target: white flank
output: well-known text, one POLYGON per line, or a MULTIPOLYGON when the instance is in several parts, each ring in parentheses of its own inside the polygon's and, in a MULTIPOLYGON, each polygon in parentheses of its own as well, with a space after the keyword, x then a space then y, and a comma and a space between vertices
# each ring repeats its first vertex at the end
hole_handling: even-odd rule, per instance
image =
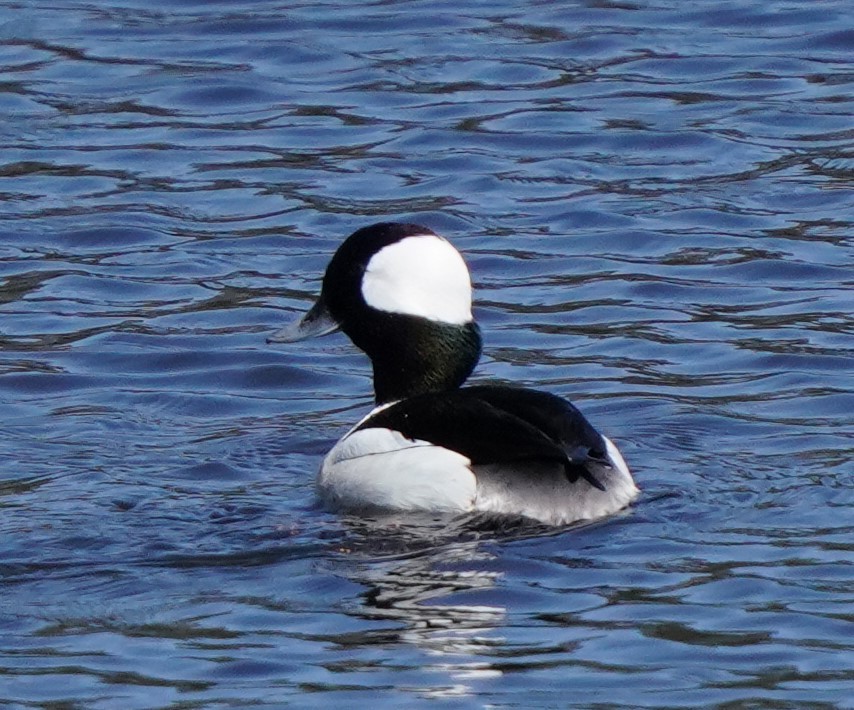
POLYGON ((614 443, 607 437, 603 436, 606 446, 606 454, 616 469, 621 475, 634 489, 637 493, 637 489, 635 485, 629 469, 624 459, 614 443))
POLYGON ((527 463, 522 471, 516 470, 511 466, 498 464, 474 467, 478 483, 478 494, 474 506, 476 510, 495 513, 523 515, 550 525, 561 525, 583 520, 591 520, 615 513, 627 506, 639 493, 626 464, 613 442, 603 436, 610 465, 590 464, 591 472, 605 487, 605 492, 596 488, 583 478, 569 483, 562 465, 527 463))
POLYGON ((435 235, 409 236, 380 250, 369 261, 362 281, 362 293, 367 305, 383 311, 423 317, 430 320, 459 325, 472 321, 471 305, 472 299, 470 275, 462 256, 449 242, 435 235))
POLYGON ((318 485, 321 496, 336 507, 353 511, 373 509, 440 511, 471 511, 476 494, 476 481, 465 456, 423 441, 413 441, 392 430, 381 428, 370 428, 352 432, 337 443, 324 459, 318 478, 318 485))

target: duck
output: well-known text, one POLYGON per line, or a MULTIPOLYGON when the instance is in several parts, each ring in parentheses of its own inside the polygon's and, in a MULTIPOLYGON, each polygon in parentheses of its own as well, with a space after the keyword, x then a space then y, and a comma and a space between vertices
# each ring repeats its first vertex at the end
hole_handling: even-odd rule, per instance
POLYGON ((341 330, 370 359, 373 369, 375 407, 344 435, 324 457, 317 476, 317 491, 324 504, 341 512, 359 515, 383 513, 480 514, 527 519, 553 527, 609 516, 627 507, 640 492, 620 451, 611 440, 597 431, 571 402, 552 393, 513 385, 479 384, 463 386, 475 368, 482 351, 482 335, 472 313, 472 284, 469 270, 460 252, 447 240, 424 226, 399 222, 384 222, 360 228, 342 242, 327 265, 318 299, 304 315, 267 337, 268 343, 291 343, 341 330))

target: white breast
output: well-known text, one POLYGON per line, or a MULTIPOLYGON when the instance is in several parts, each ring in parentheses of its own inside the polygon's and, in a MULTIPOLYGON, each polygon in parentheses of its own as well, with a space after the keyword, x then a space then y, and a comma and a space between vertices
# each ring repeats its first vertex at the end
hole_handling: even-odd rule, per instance
POLYGON ((472 510, 477 492, 476 479, 470 468, 470 460, 463 455, 426 442, 408 439, 398 432, 382 428, 371 428, 353 431, 340 440, 325 457, 318 478, 319 493, 329 503, 340 508, 353 511, 373 509, 414 510, 445 512, 464 512, 472 510))

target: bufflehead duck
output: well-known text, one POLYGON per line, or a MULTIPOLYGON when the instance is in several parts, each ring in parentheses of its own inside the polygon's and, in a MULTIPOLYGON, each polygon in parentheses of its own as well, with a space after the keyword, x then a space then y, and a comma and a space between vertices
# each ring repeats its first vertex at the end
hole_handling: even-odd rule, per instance
POLYGON ((608 515, 625 507, 639 492, 619 451, 609 439, 599 434, 572 404, 552 394, 524 388, 491 385, 461 386, 474 369, 481 352, 481 335, 471 313, 472 289, 468 270, 459 252, 447 241, 422 225, 382 223, 360 229, 343 242, 328 264, 318 301, 302 318, 271 336, 267 342, 292 342, 341 330, 372 360, 376 407, 336 443, 323 461, 317 480, 321 498, 338 509, 354 512, 381 510, 445 512, 479 512, 526 517, 555 526, 608 515))

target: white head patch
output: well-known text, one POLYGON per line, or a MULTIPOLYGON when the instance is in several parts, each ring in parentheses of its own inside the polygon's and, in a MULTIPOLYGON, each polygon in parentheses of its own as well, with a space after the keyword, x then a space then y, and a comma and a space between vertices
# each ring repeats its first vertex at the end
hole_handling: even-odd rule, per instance
POLYGON ((459 252, 447 241, 435 235, 420 235, 407 237, 380 250, 369 260, 362 282, 362 295, 369 306, 387 312, 418 316, 435 321, 461 325, 472 321, 471 305, 472 297, 469 272, 459 252))

